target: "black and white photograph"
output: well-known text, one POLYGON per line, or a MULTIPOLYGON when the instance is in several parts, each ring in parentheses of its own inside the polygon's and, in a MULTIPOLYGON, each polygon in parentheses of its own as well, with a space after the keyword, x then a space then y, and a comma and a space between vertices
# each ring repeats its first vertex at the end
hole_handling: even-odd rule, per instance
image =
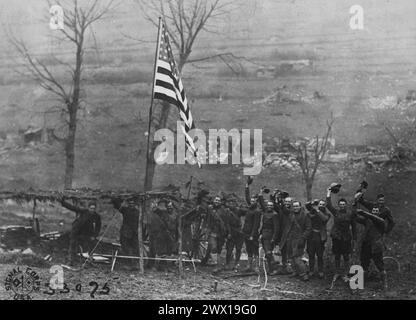
POLYGON ((152 318, 220 316, 255 316, 265 311, 259 301, 304 300, 416 300, 416 31, 416 1, 409 0, 0 0, 0 300, 108 300, 159 301, 150 312, 152 318))

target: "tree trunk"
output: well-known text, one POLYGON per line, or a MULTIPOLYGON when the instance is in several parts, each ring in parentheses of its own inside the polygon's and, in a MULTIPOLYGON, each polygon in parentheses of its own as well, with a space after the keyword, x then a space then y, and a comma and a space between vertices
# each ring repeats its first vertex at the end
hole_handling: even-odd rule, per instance
POLYGON ((308 180, 307 182, 306 180, 306 193, 307 201, 312 201, 312 193, 313 181, 308 180))
POLYGON ((69 119, 68 134, 65 144, 66 165, 65 170, 65 180, 64 185, 65 189, 71 189, 73 180, 74 171, 75 155, 75 142, 76 130, 77 124, 76 113, 72 110, 69 116, 70 120, 69 119))
POLYGON ((81 81, 81 71, 83 60, 83 33, 79 35, 79 41, 77 44, 75 67, 73 78, 74 89, 73 90, 71 102, 67 105, 69 115, 68 132, 65 144, 66 165, 65 172, 65 180, 64 185, 65 189, 71 189, 72 187, 74 173, 75 153, 75 143, 77 124, 77 112, 79 108, 80 97, 81 81))

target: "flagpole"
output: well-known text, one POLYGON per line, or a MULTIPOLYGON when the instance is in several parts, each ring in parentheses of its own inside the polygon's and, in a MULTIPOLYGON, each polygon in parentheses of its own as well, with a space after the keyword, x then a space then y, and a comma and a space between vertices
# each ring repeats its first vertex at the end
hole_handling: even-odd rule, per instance
POLYGON ((156 79, 157 65, 158 57, 160 49, 161 31, 162 20, 159 16, 158 34, 156 50, 155 55, 154 71, 153 76, 152 91, 150 107, 149 112, 148 126, 147 147, 146 161, 145 184, 144 186, 145 190, 143 191, 149 191, 151 190, 147 190, 149 182, 148 180, 149 178, 149 167, 152 160, 150 157, 151 157, 151 148, 150 144, 151 128, 152 117, 154 100, 154 92, 156 79))

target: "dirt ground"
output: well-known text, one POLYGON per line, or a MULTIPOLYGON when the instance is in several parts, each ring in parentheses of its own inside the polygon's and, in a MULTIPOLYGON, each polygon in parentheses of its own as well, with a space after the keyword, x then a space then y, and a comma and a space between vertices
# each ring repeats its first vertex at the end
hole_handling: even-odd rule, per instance
MULTIPOLYGON (((31 294, 31 298, 37 300, 183 300, 192 299, 221 300, 225 299, 258 300, 338 300, 403 299, 416 300, 416 291, 414 270, 407 268, 400 273, 393 271, 388 272, 389 284, 389 291, 382 291, 379 281, 365 282, 363 290, 353 291, 339 279, 331 291, 330 288, 332 277, 330 271, 324 280, 313 278, 308 282, 304 282, 286 275, 279 275, 268 278, 268 282, 264 291, 265 280, 263 273, 260 278, 254 274, 248 276, 241 272, 225 271, 216 276, 212 275, 212 267, 198 267, 195 273, 191 265, 185 265, 184 277, 180 278, 177 269, 173 267, 166 271, 155 271, 145 270, 145 274, 141 275, 138 271, 128 271, 120 265, 112 273, 109 266, 88 266, 80 271, 64 271, 65 290, 53 292, 47 288, 51 275, 48 267, 30 267, 38 274, 41 284, 40 290, 31 294), (104 294, 106 286, 109 294, 104 294)), ((10 272, 19 265, 21 271, 26 271, 27 265, 1 264, 0 269, 0 279, 4 282, 10 272)), ((13 294, 2 285, 0 289, 0 300, 8 300, 13 299, 13 294)))

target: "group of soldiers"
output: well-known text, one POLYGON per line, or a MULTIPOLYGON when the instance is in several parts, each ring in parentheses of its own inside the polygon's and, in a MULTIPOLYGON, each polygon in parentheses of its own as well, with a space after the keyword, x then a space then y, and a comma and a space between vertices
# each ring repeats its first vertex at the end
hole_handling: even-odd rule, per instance
MULTIPOLYGON (((369 201, 364 197, 369 184, 363 180, 350 205, 344 197, 337 200, 337 207, 333 203, 334 195, 339 192, 341 185, 334 183, 327 189, 326 198, 307 202, 303 207, 301 202, 290 197, 288 193, 277 189, 272 192, 263 186, 259 194, 250 195, 251 178, 249 178, 245 188, 246 207, 227 206, 222 203, 219 197, 215 198, 212 205, 207 207, 208 253, 220 254, 225 241, 226 257, 225 269, 238 267, 242 247, 244 242, 249 262, 246 271, 256 271, 260 244, 264 252, 269 274, 291 274, 307 282, 313 275, 324 279, 324 253, 329 235, 332 241, 332 252, 335 262, 335 271, 347 280, 352 251, 359 251, 360 263, 367 275, 371 261, 373 261, 386 287, 386 274, 383 261, 384 237, 392 230, 394 223, 390 209, 385 204, 385 195, 379 194, 375 202, 369 201), (360 243, 357 243, 357 223, 364 226, 360 243), (277 266, 273 254, 276 248, 280 251, 281 263, 277 266), (305 250, 308 256, 309 270, 303 259, 305 250), (234 262, 231 256, 235 247, 234 262), (317 273, 315 269, 315 262, 317 262, 317 273), (264 199, 269 193, 269 200, 264 199), (341 268, 341 257, 344 263, 341 268), (244 222, 238 224, 239 220, 244 222)), ((223 268, 215 257, 216 273, 223 268)))
MULTIPOLYGON (((368 188, 367 182, 363 181, 350 204, 346 199, 340 198, 334 206, 335 195, 340 191, 341 185, 334 183, 328 188, 325 199, 318 199, 303 204, 290 196, 287 192, 276 189, 272 191, 264 186, 258 194, 250 194, 250 189, 253 179, 249 176, 245 188, 245 204, 240 204, 216 196, 212 199, 207 191, 203 190, 197 194, 193 208, 185 210, 182 206, 176 206, 172 201, 166 200, 152 208, 152 213, 146 226, 150 244, 150 257, 155 257, 178 253, 178 241, 180 233, 181 249, 188 248, 194 258, 198 257, 201 236, 204 234, 208 244, 201 263, 206 265, 210 260, 215 266, 213 272, 217 273, 226 270, 238 269, 244 244, 248 259, 247 267, 242 272, 258 272, 259 260, 259 253, 263 251, 268 274, 290 274, 307 281, 313 276, 324 279, 324 254, 330 237, 336 273, 341 274, 347 279, 352 253, 358 251, 360 262, 366 276, 372 260, 386 287, 386 274, 383 261, 384 241, 386 235, 392 230, 394 223, 390 209, 385 204, 385 196, 380 193, 374 203, 366 199, 365 194, 368 188), (360 243, 357 243, 357 223, 364 225, 360 243), (220 255, 225 245, 225 264, 221 262, 220 255), (281 257, 281 263, 276 263, 274 255, 277 251, 281 257), (308 266, 303 260, 306 251, 308 258, 308 266)), ((113 205, 123 216, 123 222, 120 231, 120 242, 124 255, 137 256, 139 246, 138 229, 139 219, 137 204, 133 201, 116 200, 111 201, 113 205)), ((78 208, 62 200, 62 205, 78 213, 72 229, 69 256, 73 259, 76 243, 85 232, 91 237, 97 236, 100 230, 101 222, 93 204, 87 209, 78 208)))

